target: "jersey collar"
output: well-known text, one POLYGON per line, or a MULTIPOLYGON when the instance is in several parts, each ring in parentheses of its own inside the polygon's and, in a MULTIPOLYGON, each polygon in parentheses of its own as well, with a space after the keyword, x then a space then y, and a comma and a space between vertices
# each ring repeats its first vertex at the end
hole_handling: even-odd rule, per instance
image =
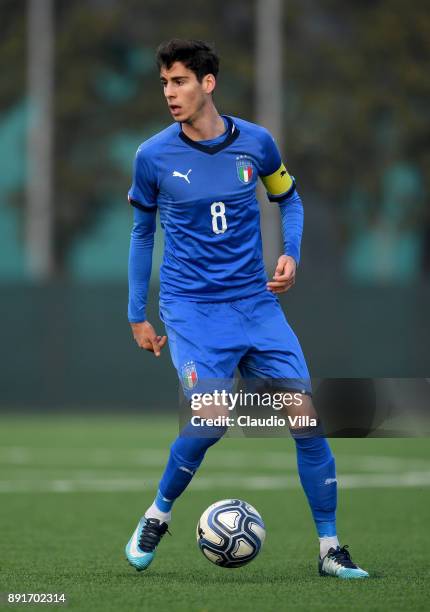
POLYGON ((235 141, 239 135, 239 130, 232 120, 229 116, 223 115, 227 122, 227 134, 223 141, 215 145, 205 145, 191 139, 182 131, 182 126, 178 136, 187 144, 192 147, 207 154, 212 155, 228 147, 231 143, 235 141))

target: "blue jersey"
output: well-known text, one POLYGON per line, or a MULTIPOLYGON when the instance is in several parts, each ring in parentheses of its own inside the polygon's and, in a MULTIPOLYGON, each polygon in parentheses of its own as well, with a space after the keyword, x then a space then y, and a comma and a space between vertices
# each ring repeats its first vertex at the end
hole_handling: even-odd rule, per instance
POLYGON ((262 127, 238 118, 224 117, 227 127, 225 135, 212 143, 193 141, 184 134, 179 123, 175 123, 142 144, 136 154, 133 181, 129 194, 130 203, 144 211, 159 210, 161 223, 165 233, 164 256, 160 272, 161 298, 178 297, 199 301, 230 301, 253 295, 265 289, 267 279, 263 263, 259 208, 256 193, 258 177, 262 178, 271 199, 281 201, 295 185, 282 163, 278 149, 270 133, 262 127))

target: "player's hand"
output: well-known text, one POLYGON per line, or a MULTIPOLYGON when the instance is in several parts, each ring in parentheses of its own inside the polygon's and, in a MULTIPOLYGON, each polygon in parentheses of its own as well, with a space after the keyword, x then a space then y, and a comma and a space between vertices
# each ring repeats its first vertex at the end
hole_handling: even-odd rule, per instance
POLYGON ((295 282, 295 277, 297 264, 294 258, 290 256, 281 255, 278 260, 274 275, 273 280, 267 283, 267 289, 273 293, 277 294, 285 292, 293 286, 295 282))
POLYGON ((147 320, 143 322, 135 323, 131 323, 132 332, 135 340, 139 347, 154 353, 156 357, 160 357, 161 350, 167 342, 167 336, 162 336, 156 335, 154 328, 147 320))

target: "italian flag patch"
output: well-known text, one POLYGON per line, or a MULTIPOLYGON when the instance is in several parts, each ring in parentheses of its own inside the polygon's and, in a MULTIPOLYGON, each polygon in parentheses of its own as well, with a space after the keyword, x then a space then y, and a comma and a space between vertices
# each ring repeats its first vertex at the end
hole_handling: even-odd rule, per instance
POLYGON ((248 158, 242 158, 240 157, 236 159, 237 173, 238 177, 241 182, 245 184, 251 182, 253 174, 253 168, 251 160, 248 158))
POLYGON ((195 363, 193 361, 189 361, 182 366, 181 371, 181 376, 184 388, 190 390, 197 384, 198 379, 196 367, 195 363))

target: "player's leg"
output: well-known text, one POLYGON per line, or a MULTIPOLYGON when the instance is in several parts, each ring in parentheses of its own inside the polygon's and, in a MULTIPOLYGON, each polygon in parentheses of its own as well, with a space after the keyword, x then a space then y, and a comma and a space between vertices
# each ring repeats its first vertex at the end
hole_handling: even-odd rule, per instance
POLYGON ((206 451, 213 445, 218 442, 227 430, 225 426, 206 425, 202 419, 207 418, 213 418, 217 416, 228 416, 227 408, 221 411, 219 406, 215 404, 207 404, 204 408, 204 412, 194 417, 192 421, 188 422, 171 445, 168 461, 159 484, 158 492, 152 504, 145 513, 145 517, 158 519, 162 522, 170 523, 171 517, 171 512, 174 502, 185 490, 203 461, 206 451))
MULTIPOLYGON (((275 387, 305 392, 300 395, 301 399, 286 409, 291 416, 306 416, 317 419, 310 395, 310 378, 302 350, 297 338, 287 322, 277 299, 269 294, 257 299, 252 307, 252 324, 248 331, 253 343, 253 350, 247 354, 240 364, 242 375, 270 380, 275 387)), ((295 441, 299 476, 310 507, 319 538, 320 560, 320 572, 341 577, 364 577, 368 574, 354 565, 350 559, 347 549, 340 548, 336 528, 337 486, 335 461, 328 442, 323 436, 321 430, 315 431, 314 427, 305 429, 293 426, 290 430, 295 441)))
MULTIPOLYGON (((203 304, 191 302, 162 303, 161 313, 169 339, 169 346, 173 363, 177 371, 184 395, 189 401, 196 396, 223 390, 231 385, 235 369, 243 352, 243 343, 237 332, 237 316, 228 303, 212 304, 203 304)), ((168 462, 160 482, 157 496, 145 515, 166 521, 170 520, 170 512, 174 502, 186 488, 203 460, 206 451, 224 435, 226 427, 201 424, 193 418, 187 423, 171 446, 168 462)), ((201 404, 197 410, 191 412, 195 417, 208 418, 228 415, 228 406, 219 397, 217 402, 201 404)))
POLYGON ((155 555, 155 551, 161 539, 168 530, 173 503, 185 490, 191 481, 201 463, 208 448, 214 444, 224 435, 226 428, 220 427, 196 426, 189 422, 182 430, 171 446, 168 461, 161 479, 155 499, 140 520, 126 547, 126 556, 130 564, 140 571, 145 570, 151 563, 155 555))
MULTIPOLYGON (((299 428, 291 427, 290 431, 296 445, 298 472, 304 490, 308 500, 319 538, 320 550, 318 562, 320 574, 342 578, 363 578, 369 576, 366 572, 353 563, 347 547, 340 547, 337 535, 336 522, 337 492, 337 485, 335 461, 327 440, 323 435, 321 429, 319 431, 314 428, 299 428)), ((300 410, 301 414, 318 419, 309 396, 303 395, 300 410)), ((287 407, 288 412, 296 412, 297 408, 287 407)))
MULTIPOLYGON (((229 306, 225 304, 201 304, 189 302, 179 302, 174 305, 166 304, 162 309, 162 317, 166 327, 172 359, 184 392, 188 399, 197 394, 210 393, 215 390, 221 391, 232 380, 235 368, 243 351, 239 338, 232 349, 232 337, 237 337, 237 320, 232 321, 229 306)), ((152 561, 157 546, 162 536, 166 533, 171 517, 172 506, 185 490, 202 462, 207 450, 224 435, 227 427, 206 425, 195 418, 186 424, 171 446, 167 464, 160 481, 156 497, 140 521, 126 548, 126 554, 130 563, 139 570, 146 569, 152 561)), ((198 416, 202 418, 226 416, 228 407, 217 401, 199 410, 198 416)), ((232 313, 234 319, 238 316, 232 313)))
MULTIPOLYGON (((290 432, 295 442, 297 458, 297 463, 300 480, 308 500, 320 542, 320 555, 324 556, 332 546, 336 548, 339 544, 336 527, 337 489, 337 485, 335 461, 328 443, 327 439, 322 436, 322 430, 318 427, 304 427, 290 425, 290 432)), ((286 407, 285 411, 291 416, 307 416, 318 421, 318 417, 313 407, 311 397, 307 395, 296 395, 296 405, 286 407)))

